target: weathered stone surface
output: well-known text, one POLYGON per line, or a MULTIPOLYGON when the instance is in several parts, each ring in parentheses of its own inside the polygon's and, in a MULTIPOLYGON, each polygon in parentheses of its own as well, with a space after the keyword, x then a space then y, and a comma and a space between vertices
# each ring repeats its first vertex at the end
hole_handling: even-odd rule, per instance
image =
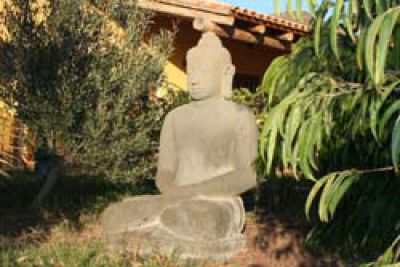
POLYGON ((239 197, 212 197, 199 195, 195 197, 181 198, 176 198, 160 196, 145 196, 133 198, 111 205, 105 210, 102 216, 103 227, 107 243, 111 249, 123 251, 128 250, 136 251, 143 256, 160 253, 170 255, 177 253, 180 258, 193 260, 200 259, 225 260, 232 256, 241 250, 245 243, 245 238, 241 233, 244 222, 244 213, 242 201, 239 197))
POLYGON ((253 187, 256 182, 256 175, 252 164, 256 157, 257 145, 257 129, 254 115, 245 107, 229 101, 231 95, 234 70, 229 53, 215 34, 204 33, 198 45, 188 52, 187 59, 188 85, 193 101, 189 104, 177 108, 167 115, 161 132, 160 150, 156 182, 161 194, 157 196, 144 196, 127 199, 119 203, 110 205, 103 213, 102 220, 105 237, 110 248, 122 250, 134 250, 143 255, 150 255, 156 253, 169 254, 175 251, 181 259, 197 259, 226 260, 241 250, 245 244, 245 237, 241 234, 244 224, 244 210, 242 201, 238 195, 253 187))

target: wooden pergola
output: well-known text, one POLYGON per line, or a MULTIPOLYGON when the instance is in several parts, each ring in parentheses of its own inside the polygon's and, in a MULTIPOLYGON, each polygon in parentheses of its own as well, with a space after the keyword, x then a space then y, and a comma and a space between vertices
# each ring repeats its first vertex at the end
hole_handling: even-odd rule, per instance
POLYGON ((269 46, 276 49, 284 51, 290 51, 293 43, 297 41, 299 37, 309 34, 310 28, 308 24, 310 17, 305 15, 302 22, 297 21, 288 17, 262 14, 242 8, 207 0, 138 0, 139 6, 165 15, 191 21, 194 29, 201 32, 208 31, 214 32, 221 37, 228 38, 244 42, 269 46))

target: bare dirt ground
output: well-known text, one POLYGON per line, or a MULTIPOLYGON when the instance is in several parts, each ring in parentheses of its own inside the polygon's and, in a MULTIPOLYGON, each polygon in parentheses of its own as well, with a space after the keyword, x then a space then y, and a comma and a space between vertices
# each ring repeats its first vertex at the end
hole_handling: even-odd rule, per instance
POLYGON ((347 265, 335 259, 330 260, 315 256, 306 250, 302 244, 304 237, 304 231, 301 226, 295 225, 289 225, 282 222, 279 218, 272 216, 268 216, 260 223, 249 219, 245 231, 248 238, 248 244, 246 249, 240 254, 235 257, 228 263, 224 266, 234 267, 238 266, 255 267, 331 267, 343 267, 347 265))

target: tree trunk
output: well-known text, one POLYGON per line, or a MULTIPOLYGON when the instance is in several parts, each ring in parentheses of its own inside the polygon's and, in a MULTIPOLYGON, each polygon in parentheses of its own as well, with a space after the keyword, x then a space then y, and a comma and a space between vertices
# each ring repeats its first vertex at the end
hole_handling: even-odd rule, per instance
POLYGON ((62 165, 57 161, 53 162, 50 162, 38 163, 39 166, 36 169, 37 175, 45 178, 45 181, 41 189, 37 195, 36 196, 32 204, 32 206, 41 206, 46 197, 49 195, 55 184, 60 176, 61 171, 62 169, 62 165))

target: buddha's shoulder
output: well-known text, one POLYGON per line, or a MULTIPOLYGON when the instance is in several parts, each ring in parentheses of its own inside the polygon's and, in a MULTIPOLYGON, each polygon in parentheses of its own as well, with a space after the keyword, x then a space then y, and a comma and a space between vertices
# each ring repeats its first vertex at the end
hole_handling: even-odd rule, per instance
POLYGON ((184 104, 180 106, 175 108, 169 112, 168 111, 167 117, 173 117, 178 116, 182 114, 185 114, 190 111, 190 103, 186 104, 184 104))
POLYGON ((240 104, 230 101, 225 101, 228 108, 229 108, 238 116, 244 118, 255 118, 255 116, 251 109, 244 105, 240 104))
POLYGON ((225 101, 226 105, 231 107, 231 108, 235 110, 235 112, 244 113, 251 113, 251 111, 247 106, 231 101, 225 101))
MULTIPOLYGON (((232 115, 237 118, 237 117, 244 118, 249 118, 253 119, 254 115, 252 111, 247 107, 243 105, 231 101, 226 100, 218 102, 218 106, 212 105, 214 106, 208 106, 202 109, 212 110, 215 109, 215 112, 226 112, 232 115)), ((173 109, 167 114, 167 118, 172 120, 177 119, 184 117, 190 116, 194 112, 199 112, 198 106, 197 108, 194 103, 188 103, 173 109)))
POLYGON ((186 116, 188 112, 190 112, 191 109, 190 106, 192 104, 188 103, 190 104, 185 104, 177 107, 168 112, 167 116, 166 114, 166 119, 170 119, 170 120, 175 118, 178 117, 182 116, 186 116))

